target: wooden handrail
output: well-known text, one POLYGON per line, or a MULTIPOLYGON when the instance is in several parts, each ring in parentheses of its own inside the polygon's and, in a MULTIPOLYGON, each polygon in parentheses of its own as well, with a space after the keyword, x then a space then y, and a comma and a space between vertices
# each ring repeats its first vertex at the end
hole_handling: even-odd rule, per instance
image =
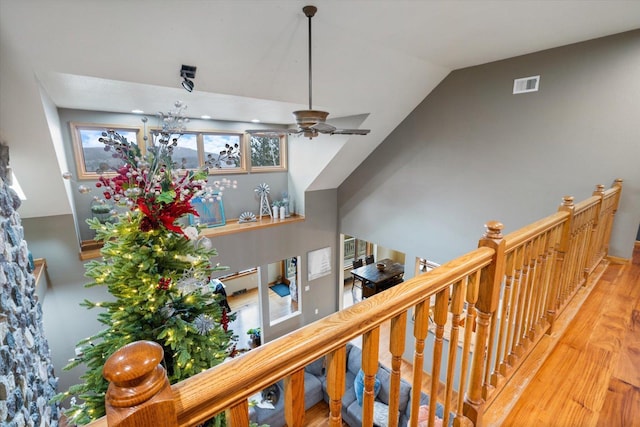
POLYGON ((362 335, 377 326, 405 312, 419 301, 423 301, 463 277, 466 271, 478 269, 490 263, 493 251, 487 248, 480 248, 447 263, 429 273, 409 280, 346 309, 335 313, 229 361, 201 373, 173 386, 177 398, 178 425, 194 425, 205 421, 229 406, 244 400, 273 383, 299 370, 316 359, 340 349, 353 339, 362 335), (238 385, 242 385, 242 390, 235 391, 238 385), (230 394, 237 395, 230 402, 230 394))
MULTIPOLYGON (((165 426, 195 426, 226 410, 230 427, 248 425, 248 398, 283 378, 285 386, 285 415, 288 426, 304 425, 304 366, 326 355, 327 389, 329 400, 329 425, 342 426, 340 411, 345 385, 346 344, 356 338, 363 336, 362 365, 365 376, 363 425, 371 425, 373 412, 373 385, 378 357, 379 328, 384 322, 391 321, 390 413, 395 414, 398 407, 401 358, 405 351, 405 333, 410 314, 413 325, 414 349, 410 425, 416 425, 423 378, 430 381, 429 426, 435 422, 436 403, 443 405, 446 424, 452 416, 457 425, 482 424, 483 413, 543 334, 548 333, 555 317, 582 282, 583 273, 607 250, 611 227, 622 187, 619 180, 613 187, 575 205, 571 197, 565 197, 558 212, 505 236, 501 236, 502 224, 490 221, 478 248, 439 267, 362 301, 170 387, 175 415, 165 426), (444 332, 448 330, 450 343, 448 353, 443 353, 444 332), (428 353, 431 357, 430 367, 424 364, 428 353), (434 344, 427 345, 427 336, 432 336, 434 344)), ((105 364, 105 374, 118 382, 118 376, 109 371, 112 363, 105 364)), ((102 418, 90 426, 103 426, 107 423, 102 418)), ((140 426, 159 425, 149 422, 140 426)), ((124 425, 110 422, 110 426, 124 425)))

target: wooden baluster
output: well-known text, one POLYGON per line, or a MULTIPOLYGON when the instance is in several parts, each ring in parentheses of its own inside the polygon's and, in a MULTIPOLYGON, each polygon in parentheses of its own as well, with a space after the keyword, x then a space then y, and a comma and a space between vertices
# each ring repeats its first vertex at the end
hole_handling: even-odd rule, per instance
POLYGON ((362 362, 362 369, 364 373, 364 390, 362 412, 362 425, 366 427, 373 426, 373 409, 375 396, 374 391, 375 380, 378 369, 379 335, 379 326, 363 335, 362 362))
POLYGON ((329 426, 334 427, 342 427, 341 409, 342 399, 345 389, 346 359, 346 347, 341 347, 327 355, 327 392, 329 396, 329 407, 330 413, 329 426))
POLYGON ((226 417, 226 425, 229 427, 245 427, 249 425, 249 411, 248 400, 244 400, 229 408, 225 411, 226 417))
POLYGON ((591 231, 592 227, 593 213, 591 209, 588 209, 581 214, 582 224, 578 243, 579 251, 579 261, 576 266, 575 275, 575 286, 574 290, 583 285, 585 281, 583 273, 585 270, 588 263, 588 249, 590 241, 591 231))
POLYGON ((548 231, 546 247, 542 263, 543 267, 543 290, 538 309, 538 323, 545 328, 544 333, 548 331, 550 327, 547 317, 547 310, 549 297, 551 290, 551 280, 553 273, 553 269, 555 265, 554 258, 555 254, 554 250, 557 244, 557 237, 561 226, 557 226, 548 231))
POLYGON ((451 328, 447 366, 446 389, 444 406, 445 408, 443 422, 443 426, 448 426, 449 422, 453 392, 453 384, 456 368, 456 362, 458 350, 458 343, 460 319, 464 306, 467 278, 453 283, 452 292, 451 305, 450 310, 452 314, 451 328))
POLYGON ((543 255, 546 249, 546 233, 537 237, 537 244, 536 253, 534 254, 535 270, 533 281, 533 291, 530 318, 529 336, 530 340, 534 341, 537 334, 539 323, 539 306, 542 299, 543 288, 544 266, 543 261, 545 257, 543 255))
POLYGON ((390 390, 389 412, 388 427, 397 427, 399 416, 399 400, 400 396, 399 392, 401 379, 401 370, 402 358, 405 346, 406 328, 407 312, 404 312, 398 316, 391 319, 390 328, 390 340, 389 349, 392 356, 391 365, 390 390))
MULTIPOLYGON (((450 287, 447 287, 436 294, 434 312, 435 334, 433 354, 433 361, 431 373, 430 405, 429 408, 429 425, 433 426, 435 422, 436 403, 438 400, 440 384, 440 375, 442 355, 444 328, 448 317, 448 308, 450 293, 450 287)), ((454 344, 450 342, 450 346, 458 344, 454 344)))
POLYGON ((466 387, 469 358, 471 350, 472 335, 475 328, 475 316, 476 312, 475 308, 479 293, 480 275, 479 271, 469 278, 469 282, 467 286, 466 298, 467 304, 467 314, 465 322, 465 331, 464 346, 462 354, 462 358, 459 389, 458 392, 458 401, 456 417, 454 421, 454 427, 462 426, 463 421, 469 421, 464 415, 464 402, 466 387))
POLYGON ((416 305, 415 310, 414 336, 415 340, 414 348, 413 369, 412 379, 410 421, 409 425, 412 427, 417 427, 418 423, 418 416, 420 403, 424 356, 425 341, 428 331, 430 298, 427 298, 426 300, 416 305))
POLYGON ((513 271, 514 267, 515 251, 511 251, 506 255, 505 282, 501 315, 501 319, 499 327, 498 345, 496 355, 494 370, 491 380, 491 385, 498 386, 500 376, 504 374, 503 370, 507 361, 508 344, 507 326, 513 322, 509 321, 511 313, 511 291, 513 280, 513 271))
POLYGON ((565 196, 561 205, 558 210, 570 214, 562 224, 558 232, 555 248, 555 260, 553 268, 554 270, 552 275, 550 293, 547 305, 547 319, 550 325, 547 333, 550 334, 554 331, 554 326, 557 315, 557 311, 560 306, 560 295, 563 288, 565 264, 565 257, 567 253, 569 245, 570 235, 574 209, 573 202, 573 198, 569 196, 565 196))
POLYGON ((622 191, 623 187, 623 179, 616 179, 613 184, 612 188, 617 188, 618 190, 616 194, 611 213, 608 216, 608 226, 605 234, 604 243, 604 256, 606 257, 608 254, 610 243, 610 236, 615 216, 617 212, 622 191))
POLYGON ((526 307, 525 317, 526 321, 522 332, 523 336, 523 341, 525 344, 525 348, 528 348, 533 338, 531 332, 534 326, 535 322, 534 316, 535 300, 537 292, 537 258, 540 241, 540 237, 535 237, 532 242, 529 260, 529 266, 528 289, 527 297, 525 305, 526 307))
POLYGON ((502 236, 503 223, 492 221, 486 224, 487 230, 484 236, 479 242, 479 247, 489 247, 495 251, 492 262, 481 271, 479 295, 476 309, 477 315, 477 322, 476 339, 470 376, 469 391, 466 400, 467 404, 465 414, 469 418, 477 425, 481 425, 484 407, 482 376, 485 362, 487 359, 486 348, 489 324, 492 313, 496 310, 498 305, 501 282, 504 275, 505 265, 505 243, 502 236))
POLYGON ((285 418, 288 426, 293 427, 300 427, 304 425, 305 417, 304 377, 304 369, 300 369, 284 379, 285 402, 284 400, 285 418))
POLYGON ((601 260, 602 250, 602 235, 601 231, 603 227, 601 223, 601 217, 603 210, 605 188, 603 184, 598 184, 595 189, 592 195, 601 198, 596 208, 596 213, 594 218, 593 225, 591 232, 591 239, 589 251, 589 261, 584 271, 585 277, 585 282, 592 270, 595 269, 596 264, 601 260))
POLYGON ((603 243, 602 241, 603 249, 603 258, 608 256, 608 254, 610 243, 610 237, 614 219, 615 215, 617 211, 622 189, 623 181, 622 179, 616 179, 613 184, 611 188, 617 190, 611 198, 610 202, 610 206, 606 213, 605 220, 606 226, 603 232, 603 243))
POLYGON ((521 357, 524 353, 523 332, 526 320, 524 316, 526 311, 526 297, 528 293, 529 277, 528 273, 529 265, 529 256, 531 249, 531 242, 527 242, 524 246, 522 254, 521 273, 516 318, 516 323, 514 333, 515 342, 514 353, 515 358, 521 357))
POLYGON ((575 262, 576 251, 575 248, 576 221, 575 206, 573 202, 574 198, 571 196, 565 196, 563 200, 563 204, 560 209, 569 213, 570 215, 567 226, 568 226, 568 230, 565 243, 566 245, 566 254, 563 265, 560 283, 561 287, 558 297, 558 310, 563 306, 570 288, 573 278, 571 273, 575 262))
POLYGON ((518 321, 520 309, 520 296, 522 292, 521 286, 522 276, 522 270, 524 255, 524 246, 519 246, 514 257, 515 268, 514 281, 511 300, 508 330, 508 334, 509 346, 508 344, 509 353, 507 359, 507 363, 512 366, 514 365, 518 357, 516 350, 519 341, 517 332, 519 329, 518 321))
POLYGON ((105 399, 105 405, 108 425, 114 427, 136 427, 144 425, 164 427, 174 427, 178 425, 176 412, 171 389, 165 370, 160 364, 163 358, 163 349, 159 344, 149 341, 137 341, 124 346, 112 354, 104 364, 103 375, 110 382, 105 399))

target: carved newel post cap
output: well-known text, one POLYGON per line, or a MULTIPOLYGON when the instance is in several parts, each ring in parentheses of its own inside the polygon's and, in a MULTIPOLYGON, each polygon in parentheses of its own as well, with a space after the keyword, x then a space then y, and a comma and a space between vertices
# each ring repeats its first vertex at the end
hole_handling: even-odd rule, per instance
POLYGON ((486 231, 484 237, 491 239, 502 239, 502 230, 504 229, 504 225, 498 221, 488 221, 485 225, 486 231))
POLYGON ((168 381, 164 368, 160 364, 163 357, 163 349, 159 344, 149 341, 137 341, 124 346, 110 356, 103 367, 103 376, 110 382, 106 397, 108 402, 115 407, 125 407, 137 405, 148 400, 161 390, 168 381))
POLYGON ((572 196, 564 196, 562 205, 565 206, 571 206, 575 205, 573 203, 574 197, 572 196))
POLYGON ((605 190, 605 186, 602 184, 597 184, 595 189, 595 193, 602 194, 603 194, 605 190))

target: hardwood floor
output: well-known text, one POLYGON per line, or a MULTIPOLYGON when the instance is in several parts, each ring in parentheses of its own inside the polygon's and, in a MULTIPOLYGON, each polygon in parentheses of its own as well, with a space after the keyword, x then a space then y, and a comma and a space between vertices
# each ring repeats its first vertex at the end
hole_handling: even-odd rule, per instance
POLYGON ((513 426, 640 426, 640 246, 636 244, 632 263, 624 265, 611 264, 586 300, 582 307, 542 367, 535 376, 502 425, 513 426))

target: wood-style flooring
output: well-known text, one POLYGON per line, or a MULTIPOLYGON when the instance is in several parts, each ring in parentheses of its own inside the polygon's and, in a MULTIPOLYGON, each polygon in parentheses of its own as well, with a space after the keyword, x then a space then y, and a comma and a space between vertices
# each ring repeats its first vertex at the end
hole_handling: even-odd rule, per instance
POLYGON ((506 426, 548 426, 567 427, 580 426, 625 427, 640 426, 640 245, 636 243, 632 263, 621 265, 611 264, 594 288, 548 358, 542 366, 502 424, 506 426))

